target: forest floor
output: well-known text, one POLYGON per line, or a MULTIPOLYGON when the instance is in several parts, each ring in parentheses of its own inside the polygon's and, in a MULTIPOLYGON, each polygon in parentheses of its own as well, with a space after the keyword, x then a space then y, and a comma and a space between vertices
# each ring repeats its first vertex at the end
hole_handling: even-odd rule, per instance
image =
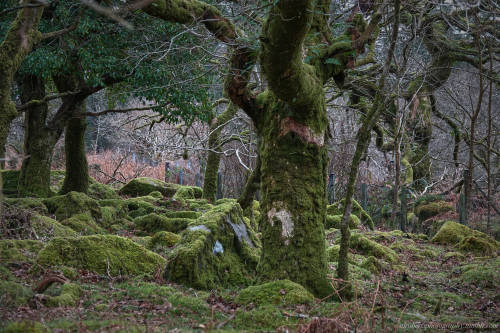
MULTIPOLYGON (((397 259, 392 262, 384 261, 383 254, 378 254, 377 269, 370 270, 362 263, 363 249, 351 249, 355 296, 353 301, 345 302, 315 299, 304 304, 287 304, 279 300, 289 291, 281 288, 279 295, 268 302, 239 302, 238 296, 245 287, 229 286, 199 290, 165 280, 160 270, 140 275, 130 276, 113 274, 111 266, 105 272, 79 267, 51 266, 40 269, 40 250, 48 243, 53 242, 55 238, 28 237, 34 241, 21 240, 20 233, 6 235, 4 226, 0 249, 0 331, 11 332, 172 332, 196 331, 203 332, 228 331, 331 332, 356 331, 360 332, 379 331, 429 332, 442 331, 497 331, 500 320, 500 259, 497 252, 484 256, 457 250, 456 246, 436 244, 421 234, 361 230, 353 232, 397 253, 397 259), (63 294, 62 288, 69 283, 79 286, 78 296, 72 301, 50 301, 63 294), (38 289, 40 282, 55 274, 63 278, 62 283, 54 283, 45 290, 38 289)), ((120 235, 140 243, 151 238, 129 226, 126 231, 113 227, 98 232, 120 235)), ((335 247, 329 246, 331 281, 335 286, 335 247)), ((326 236, 330 245, 338 242, 338 230, 328 229, 326 236)), ((159 253, 167 259, 181 243, 159 253)))

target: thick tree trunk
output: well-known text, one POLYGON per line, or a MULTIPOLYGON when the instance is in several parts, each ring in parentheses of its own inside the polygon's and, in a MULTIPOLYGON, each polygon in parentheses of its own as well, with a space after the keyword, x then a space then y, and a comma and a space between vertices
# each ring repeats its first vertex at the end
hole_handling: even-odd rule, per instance
POLYGON ((212 202, 216 202, 217 182, 217 174, 219 167, 221 157, 218 151, 222 148, 222 144, 220 141, 220 135, 225 124, 230 120, 231 120, 236 113, 237 109, 231 102, 224 112, 217 117, 213 119, 210 125, 210 131, 208 145, 208 155, 204 178, 203 191, 202 197, 212 202))
MULTIPOLYGON (((50 172, 53 150, 55 145, 61 134, 60 130, 48 130, 45 125, 48 114, 48 105, 45 103, 31 106, 26 110, 24 123, 25 127, 24 148, 26 157, 23 161, 21 169, 18 187, 18 193, 20 197, 31 196, 46 197, 50 195, 50 172)), ((20 94, 22 103, 26 103, 33 100, 40 100, 44 98, 45 94, 45 84, 42 78, 32 75, 26 75, 19 79, 20 94)))
POLYGON ((71 118, 66 126, 65 137, 66 171, 64 183, 60 193, 66 193, 72 191, 87 193, 89 184, 89 178, 88 163, 86 158, 85 141, 86 117, 80 115, 85 111, 85 102, 80 102, 75 107, 75 111, 76 117, 71 118))
MULTIPOLYGON (((260 147, 261 169, 261 184, 262 196, 261 205, 262 255, 258 269, 261 280, 289 279, 305 286, 317 296, 324 297, 333 293, 327 277, 327 265, 324 235, 324 223, 326 211, 326 169, 328 162, 327 150, 324 141, 326 126, 326 108, 322 108, 310 113, 308 117, 301 114, 300 122, 291 116, 292 108, 286 102, 280 101, 274 96, 269 96, 269 111, 261 129, 262 139, 260 147), (315 131, 311 128, 321 128, 315 131)), ((319 105, 324 107, 324 96, 319 95, 317 99, 319 105)))

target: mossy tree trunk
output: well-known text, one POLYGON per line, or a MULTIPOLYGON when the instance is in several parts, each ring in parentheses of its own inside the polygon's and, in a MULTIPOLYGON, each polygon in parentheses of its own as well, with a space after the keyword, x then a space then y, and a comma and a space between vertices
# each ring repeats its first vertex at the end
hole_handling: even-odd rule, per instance
POLYGON ((237 108, 233 103, 229 103, 225 111, 218 116, 213 118, 210 124, 210 130, 208 145, 208 155, 205 172, 202 197, 209 200, 211 202, 215 202, 217 189, 217 175, 221 158, 220 151, 223 145, 220 136, 224 127, 234 116, 236 114, 237 108))
POLYGON ((66 193, 72 191, 87 193, 89 185, 89 178, 88 163, 86 157, 85 141, 86 117, 82 115, 85 111, 85 103, 80 101, 75 107, 75 116, 68 121, 65 132, 65 145, 66 167, 66 173, 61 193, 66 193))
MULTIPOLYGON (((32 49, 33 45, 39 41, 41 37, 41 33, 37 30, 44 8, 38 4, 40 6, 32 7, 26 7, 19 10, 15 20, 12 23, 4 39, 0 45, 0 150, 4 152, 7 137, 11 122, 17 115, 16 107, 11 98, 11 88, 14 78, 14 76, 25 57, 32 49)), ((27 5, 32 4, 32 0, 23 0, 20 5, 27 5)))
POLYGON ((256 165, 254 169, 248 178, 244 188, 243 192, 239 198, 238 202, 244 211, 245 210, 252 206, 254 197, 259 187, 260 183, 261 171, 260 173, 261 165, 260 158, 258 155, 256 165))
MULTIPOLYGON (((25 129, 24 146, 26 157, 23 161, 21 169, 18 187, 18 195, 22 197, 27 196, 33 196, 46 197, 50 195, 50 172, 53 150, 62 132, 62 127, 50 129, 46 127, 46 123, 49 110, 46 103, 34 104, 26 108, 24 124, 25 129)), ((20 90, 20 96, 23 104, 36 100, 42 100, 45 96, 45 83, 43 79, 35 75, 26 74, 19 78, 18 83, 20 90)))
POLYGON ((385 107, 387 100, 383 96, 386 83, 386 77, 389 71, 394 53, 399 29, 400 0, 394 0, 394 20, 390 45, 387 56, 385 60, 382 74, 378 82, 378 89, 370 109, 363 117, 363 123, 357 134, 358 139, 350 170, 349 177, 345 199, 344 208, 341 224, 341 242, 339 252, 337 271, 338 278, 341 280, 339 294, 343 301, 350 300, 353 296, 351 283, 349 281, 349 276, 348 257, 350 234, 349 225, 350 215, 352 208, 352 198, 354 194, 354 188, 358 174, 359 167, 362 157, 370 142, 371 138, 371 130, 373 129, 381 111, 385 107))
POLYGON ((323 0, 316 2, 304 0, 278 1, 273 4, 264 25, 261 40, 260 60, 263 72, 269 84, 269 89, 259 94, 252 91, 248 82, 257 52, 244 44, 232 23, 222 16, 215 7, 196 0, 157 0, 145 10, 148 14, 178 23, 191 24, 201 20, 207 29, 216 37, 230 46, 232 53, 225 89, 227 96, 251 118, 260 137, 261 179, 262 198, 261 203, 262 255, 258 269, 260 280, 287 279, 300 283, 319 297, 330 296, 333 290, 328 279, 324 233, 324 225, 326 209, 326 169, 328 158, 325 140, 327 129, 326 105, 323 85, 332 77, 341 85, 345 70, 354 63, 354 51, 362 53, 381 17, 379 12, 372 16, 372 20, 359 34, 358 23, 364 24, 360 18, 348 29, 344 38, 332 39, 326 20, 329 1, 323 0), (312 41, 326 46, 317 48, 309 64, 304 63, 302 52, 308 33, 312 41))

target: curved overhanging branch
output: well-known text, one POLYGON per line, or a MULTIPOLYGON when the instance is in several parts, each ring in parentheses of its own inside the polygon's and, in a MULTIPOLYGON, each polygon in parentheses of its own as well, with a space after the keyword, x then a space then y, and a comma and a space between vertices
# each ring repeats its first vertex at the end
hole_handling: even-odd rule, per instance
POLYGON ((249 79, 251 72, 256 60, 256 52, 251 47, 243 44, 239 38, 241 34, 231 21, 224 17, 216 7, 201 1, 193 0, 156 0, 142 10, 150 15, 167 21, 184 24, 190 24, 201 23, 220 41, 227 44, 232 50, 230 62, 230 68, 225 83, 225 90, 228 96, 234 104, 238 106, 251 117, 254 122, 258 123, 260 115, 256 102, 256 96, 248 86, 249 79))

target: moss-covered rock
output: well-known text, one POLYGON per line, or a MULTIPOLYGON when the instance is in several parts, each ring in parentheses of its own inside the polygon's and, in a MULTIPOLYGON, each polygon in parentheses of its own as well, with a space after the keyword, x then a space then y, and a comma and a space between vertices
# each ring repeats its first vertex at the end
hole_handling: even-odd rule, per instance
POLYGON ((286 306, 300 304, 308 304, 314 302, 314 296, 301 285, 289 280, 279 280, 248 287, 242 290, 236 298, 236 302, 246 305, 246 304, 253 303, 256 305, 261 305, 270 304, 286 306))
POLYGON ((34 261, 38 253, 44 246, 43 242, 36 240, 0 240, 0 261, 3 263, 11 263, 26 262, 30 263, 34 261))
POLYGON ((380 273, 382 269, 382 265, 378 259, 373 256, 368 256, 359 266, 374 274, 376 274, 380 273))
POLYGON ((175 200, 182 203, 182 204, 186 204, 186 199, 200 199, 202 196, 202 190, 200 187, 192 186, 180 186, 173 197, 174 201, 175 200))
POLYGON ((5 333, 46 333, 51 332, 44 325, 38 322, 30 321, 23 321, 19 322, 13 322, 7 325, 2 332, 5 333))
POLYGON ((186 199, 185 201, 186 203, 189 207, 189 209, 199 212, 204 212, 213 208, 213 205, 206 199, 186 199))
POLYGON ((128 213, 130 217, 135 218, 149 214, 157 210, 158 208, 152 203, 142 199, 145 197, 140 197, 142 198, 132 198, 125 200, 129 213, 128 213))
POLYGON ((80 192, 75 192, 73 191, 66 194, 49 198, 44 200, 44 204, 48 207, 49 213, 56 215, 57 220, 61 221, 74 215, 83 213, 87 214, 97 221, 100 221, 101 217, 101 210, 97 201, 80 192))
POLYGON ((121 215, 119 209, 118 211, 115 207, 109 206, 103 206, 105 207, 101 207, 101 212, 102 218, 100 224, 102 227, 107 228, 111 227, 111 225, 116 224, 120 220, 126 216, 119 216, 121 215))
POLYGON ((460 250, 464 251, 471 252, 477 255, 492 255, 500 252, 500 243, 479 231, 471 229, 464 225, 451 221, 446 221, 432 239, 432 242, 440 244, 457 246, 460 250))
POLYGON ((85 235, 100 234, 106 233, 106 231, 97 224, 92 217, 85 213, 80 213, 82 214, 77 214, 70 217, 62 221, 61 220, 61 224, 70 228, 76 232, 81 235, 85 235))
POLYGON ((46 206, 44 204, 42 199, 38 198, 35 198, 27 197, 25 198, 6 198, 5 201, 6 206, 13 206, 26 210, 32 211, 41 214, 48 214, 48 210, 46 206))
POLYGON ((162 231, 167 231, 177 233, 183 230, 187 227, 189 223, 195 221, 187 218, 168 218, 164 216, 159 215, 155 213, 152 213, 145 216, 138 217, 134 219, 134 223, 138 229, 151 233, 162 231))
POLYGON ((163 197, 163 194, 159 191, 154 191, 150 193, 147 195, 155 198, 160 199, 164 198, 163 197))
MULTIPOLYGON (((342 217, 342 215, 328 215, 326 216, 325 225, 325 229, 333 228, 338 229, 340 229, 342 217)), ((355 229, 359 228, 360 224, 360 222, 359 218, 355 215, 351 214, 350 217, 349 224, 349 228, 351 229, 355 229)))
POLYGON ((12 281, 0 281, 0 303, 2 307, 15 307, 23 305, 27 303, 29 299, 33 296, 33 292, 31 289, 20 284, 12 281))
POLYGON ((132 180, 121 188, 118 194, 131 196, 135 197, 140 196, 145 196, 154 191, 158 191, 167 197, 172 197, 176 192, 180 185, 169 183, 167 183, 157 179, 146 177, 140 177, 132 180))
POLYGON ((202 213, 201 212, 193 211, 169 211, 171 212, 166 212, 164 215, 169 218, 181 218, 196 219, 202 215, 202 213))
POLYGON ((178 244, 181 240, 181 236, 171 232, 165 231, 162 231, 155 233, 151 239, 148 247, 152 249, 159 247, 172 247, 178 244))
POLYGON ((243 219, 243 213, 239 205, 234 201, 215 206, 212 210, 208 211, 195 221, 189 224, 188 228, 182 232, 182 241, 172 252, 164 275, 167 280, 173 281, 197 288, 204 289, 232 285, 244 285, 250 283, 259 258, 260 243, 255 234, 243 219))
POLYGON ((120 197, 112 187, 98 182, 92 182, 89 186, 88 193, 89 197, 90 197, 97 200, 110 199, 121 199, 120 197))
MULTIPOLYGON (((359 220, 364 224, 371 230, 375 229, 373 221, 371 217, 362 207, 356 200, 352 199, 352 214, 358 217, 359 220)), ((343 215, 343 206, 346 199, 341 199, 341 200, 331 205, 327 206, 327 215, 343 215)))
POLYGON ((93 236, 84 236, 77 238, 53 238, 40 252, 37 258, 37 263, 43 267, 64 265, 66 266, 89 270, 101 274, 108 274, 112 276, 125 275, 130 275, 153 274, 165 264, 165 259, 155 253, 150 251, 139 245, 131 240, 118 236, 108 235, 95 235, 93 236))
POLYGON ((350 247, 355 250, 366 256, 373 256, 380 259, 384 259, 391 263, 395 263, 400 260, 395 251, 386 246, 380 244, 364 236, 359 233, 353 233, 350 238, 350 247))
POLYGON ((292 319, 284 315, 280 309, 273 305, 265 305, 249 310, 242 308, 238 309, 234 319, 232 322, 233 326, 244 331, 251 329, 256 332, 261 331, 275 331, 276 329, 285 325, 289 325, 293 324, 292 319))
POLYGON ((76 237, 77 235, 75 231, 71 228, 62 224, 51 218, 46 216, 40 215, 34 215, 30 217, 30 220, 32 228, 36 235, 37 239, 49 239, 55 237, 76 237))
POLYGON ((79 300, 82 292, 81 288, 78 284, 72 283, 64 283, 61 288, 60 294, 56 296, 48 296, 45 301, 45 305, 49 307, 60 307, 75 306, 79 300))
POLYGON ((415 213, 421 221, 424 221, 439 214, 449 211, 454 210, 451 204, 447 202, 441 200, 419 205, 415 209, 415 213))

